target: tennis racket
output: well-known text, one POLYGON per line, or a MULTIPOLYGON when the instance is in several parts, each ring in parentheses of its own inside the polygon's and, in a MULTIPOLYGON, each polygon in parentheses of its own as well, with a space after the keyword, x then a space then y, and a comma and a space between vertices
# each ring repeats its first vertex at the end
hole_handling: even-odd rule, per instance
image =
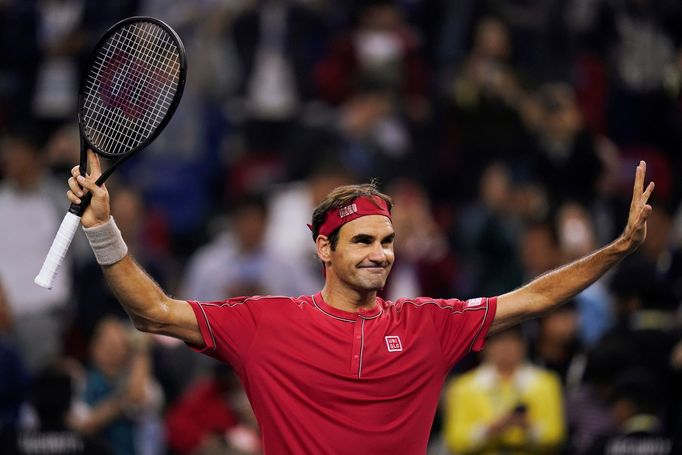
MULTIPOLYGON (((183 44, 175 31, 162 21, 149 17, 131 17, 114 24, 102 37, 91 54, 89 64, 79 87, 78 119, 80 134, 80 174, 86 174, 88 148, 102 156, 114 160, 95 182, 101 186, 119 165, 151 143, 161 132, 170 120, 181 98, 186 78, 186 56, 183 44)), ((84 212, 93 194, 87 193, 78 205, 72 203, 62 222, 42 267, 34 282, 42 287, 51 288, 84 212)))

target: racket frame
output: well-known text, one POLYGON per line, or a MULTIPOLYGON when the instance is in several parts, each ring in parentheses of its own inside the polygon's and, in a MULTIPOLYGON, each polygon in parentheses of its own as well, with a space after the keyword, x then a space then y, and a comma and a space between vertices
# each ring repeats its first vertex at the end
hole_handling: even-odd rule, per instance
MULTIPOLYGON (((107 180, 117 167, 138 151, 149 145, 165 128, 172 117, 182 97, 186 80, 187 62, 185 47, 178 34, 168 25, 159 19, 147 16, 134 16, 122 20, 111 26, 98 41, 89 56, 85 72, 82 76, 78 94, 78 123, 80 135, 80 161, 79 166, 81 175, 85 175, 87 170, 87 148, 91 149, 98 154, 106 158, 114 158, 120 155, 113 155, 93 144, 89 139, 84 130, 84 121, 82 117, 82 112, 85 102, 88 77, 99 55, 100 50, 104 46, 111 36, 127 25, 136 22, 150 22, 164 29, 172 38, 178 50, 179 58, 179 76, 176 91, 164 117, 151 135, 138 145, 127 152, 104 171, 95 183, 100 186, 107 180)), ((89 204, 92 194, 88 192, 81 200, 80 204, 71 204, 68 211, 80 217, 89 204)))

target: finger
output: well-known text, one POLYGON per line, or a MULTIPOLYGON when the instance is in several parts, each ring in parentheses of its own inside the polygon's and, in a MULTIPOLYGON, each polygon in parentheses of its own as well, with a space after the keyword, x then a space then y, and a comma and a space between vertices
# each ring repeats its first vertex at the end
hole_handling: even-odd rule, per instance
POLYGON ((95 177, 87 178, 87 179, 82 176, 78 176, 77 181, 81 186, 92 193, 95 197, 104 193, 104 190, 95 183, 95 177))
POLYGON ((655 185, 653 181, 648 184, 648 185, 642 196, 641 200, 643 204, 646 204, 654 189, 655 185))
POLYGON ((80 167, 78 164, 71 169, 71 174, 74 178, 80 175, 80 167))
POLYGON ((645 174, 646 165, 644 161, 640 161, 640 162, 636 169, 635 182, 634 180, 632 200, 634 203, 638 200, 643 191, 644 174, 645 174))
POLYGON ((101 175, 101 166, 99 158, 97 154, 90 149, 89 148, 87 153, 88 161, 88 167, 92 176, 96 179, 101 175))
POLYGON ((638 221, 637 225, 640 227, 646 226, 646 223, 652 212, 652 208, 651 206, 647 204, 648 205, 644 205, 639 215, 638 221))
POLYGON ((67 190, 67 197, 69 200, 71 202, 75 204, 80 204, 81 203, 81 199, 74 194, 70 189, 68 192, 67 190))
POLYGON ((83 196, 83 192, 82 189, 74 177, 72 177, 68 179, 68 184, 71 192, 73 192, 76 196, 81 197, 83 196))

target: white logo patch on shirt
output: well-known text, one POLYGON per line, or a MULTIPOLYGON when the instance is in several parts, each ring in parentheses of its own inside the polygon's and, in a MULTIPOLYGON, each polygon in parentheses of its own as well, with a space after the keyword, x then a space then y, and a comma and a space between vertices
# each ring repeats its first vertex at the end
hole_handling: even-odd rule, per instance
POLYGON ((401 351, 403 350, 400 338, 397 336, 386 336, 385 339, 387 346, 388 351, 391 352, 401 351))
POLYGON ((484 299, 482 298, 474 298, 476 299, 471 299, 466 301, 466 305, 465 306, 466 308, 470 308, 479 306, 483 303, 484 299))

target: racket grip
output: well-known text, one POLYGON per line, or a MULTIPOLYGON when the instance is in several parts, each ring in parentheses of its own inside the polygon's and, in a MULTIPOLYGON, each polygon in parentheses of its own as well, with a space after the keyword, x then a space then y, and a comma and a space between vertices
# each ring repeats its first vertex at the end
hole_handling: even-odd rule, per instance
POLYGON ((54 239, 51 247, 40 271, 34 280, 37 285, 47 289, 51 289, 54 283, 58 270, 61 265, 78 228, 81 217, 70 212, 67 212, 54 239))

